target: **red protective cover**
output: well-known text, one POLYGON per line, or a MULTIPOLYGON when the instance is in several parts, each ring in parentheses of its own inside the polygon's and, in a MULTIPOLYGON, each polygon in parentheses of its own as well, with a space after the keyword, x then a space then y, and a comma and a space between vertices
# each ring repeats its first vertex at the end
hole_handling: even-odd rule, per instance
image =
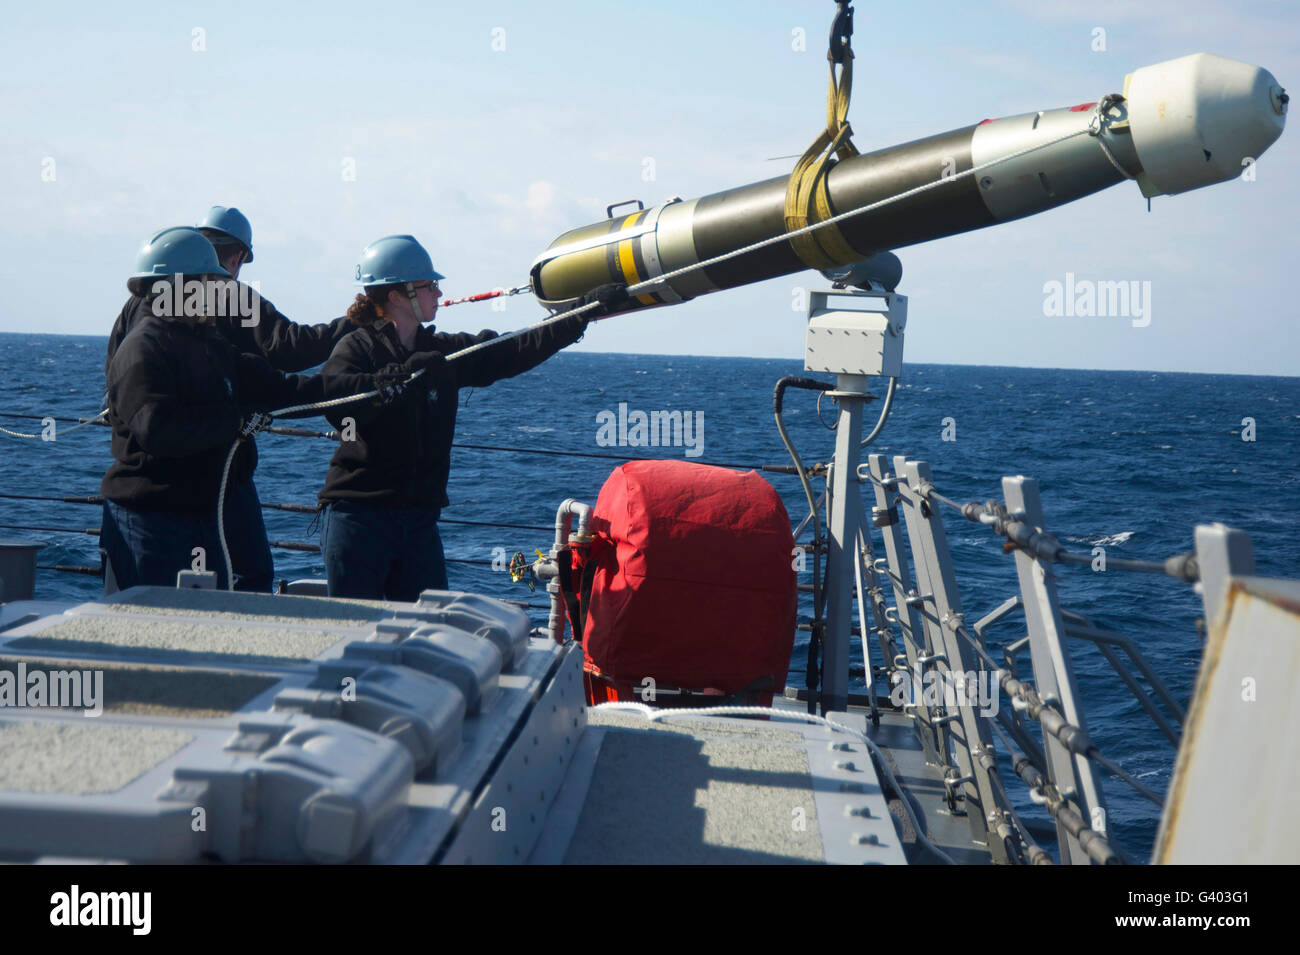
POLYGON ((635 461, 619 466, 604 483, 593 512, 591 560, 597 563, 584 635, 586 655, 606 678, 638 684, 649 676, 659 685, 697 690, 715 688, 733 694, 767 675, 773 676, 775 693, 783 690, 793 644, 797 604, 793 535, 785 506, 771 485, 754 471, 745 473, 683 461, 635 461))

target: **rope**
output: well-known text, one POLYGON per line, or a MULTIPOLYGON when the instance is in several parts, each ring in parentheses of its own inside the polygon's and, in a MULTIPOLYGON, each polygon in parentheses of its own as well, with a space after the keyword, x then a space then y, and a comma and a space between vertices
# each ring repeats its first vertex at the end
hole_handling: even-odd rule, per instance
POLYGON ((633 702, 605 702, 590 709, 635 712, 654 722, 674 717, 689 716, 716 717, 779 717, 823 725, 849 734, 863 742, 876 760, 878 768, 899 795, 899 801, 915 832, 919 843, 932 852, 945 864, 956 864, 953 860, 927 838, 908 801, 907 795, 890 768, 886 759, 873 740, 853 728, 816 714, 752 706, 718 706, 712 707, 658 710, 645 704, 633 702))
POLYGON ((822 534, 818 511, 821 501, 814 501, 809 472, 805 467, 783 421, 784 392, 790 387, 818 391, 818 397, 833 386, 815 379, 795 377, 783 377, 775 385, 773 395, 773 412, 778 433, 792 461, 810 509, 809 513, 793 535, 797 541, 810 521, 813 527, 813 615, 805 667, 805 680, 808 690, 807 708, 810 714, 814 713, 820 696, 818 690, 821 684, 819 656, 822 642, 825 593, 821 572, 822 534))
MULTIPOLYGON (((853 217, 865 214, 923 193, 977 174, 995 166, 1091 133, 1088 129, 1082 129, 974 166, 967 170, 923 184, 863 206, 840 213, 791 231, 786 231, 750 244, 668 272, 628 287, 627 292, 631 296, 668 284, 673 279, 720 264, 729 260, 827 228, 853 217)), ((476 352, 592 309, 598 304, 593 302, 552 316, 537 324, 498 336, 447 356, 448 361, 460 359, 476 352)))
POLYGON ((784 221, 787 230, 796 230, 795 237, 790 239, 790 245, 804 264, 813 269, 827 269, 854 261, 860 257, 837 228, 828 228, 819 233, 800 234, 796 232, 812 222, 821 222, 833 216, 827 181, 832 153, 843 160, 860 154, 851 141, 852 129, 846 119, 851 97, 854 54, 851 49, 852 9, 845 3, 840 3, 830 40, 826 126, 798 160, 787 183, 784 208, 784 221), (836 62, 840 63, 840 76, 836 77, 836 62))
MULTIPOLYGON (((977 174, 992 167, 1053 146, 1082 135, 1101 136, 1085 128, 989 161, 960 172, 923 184, 865 205, 750 244, 671 271, 628 287, 630 297, 668 283, 674 279, 783 242, 787 242, 832 226, 850 218, 868 213, 906 199, 977 174)), ((484 349, 522 336, 579 314, 585 314, 598 306, 599 302, 591 302, 551 316, 539 323, 499 335, 446 356, 447 361, 459 360, 484 349)), ((321 410, 379 396, 378 389, 325 401, 290 406, 270 412, 271 418, 314 410, 321 410)), ((408 384, 423 373, 422 369, 416 372, 407 380, 408 384)), ((93 423, 96 419, 88 419, 84 424, 93 423)), ((32 437, 5 431, 20 437, 32 437)), ((105 409, 97 418, 107 413, 105 409)), ((594 321, 608 316, 599 316, 594 321)))
POLYGON ((226 535, 224 521, 224 504, 230 470, 235 455, 243 439, 242 435, 233 442, 225 460, 218 497, 217 510, 219 541, 227 576, 227 591, 234 591, 233 568, 226 535))
MULTIPOLYGON (((88 419, 48 419, 52 420, 76 420, 80 423, 62 432, 66 435, 93 424, 107 423, 101 421, 108 413, 108 409, 104 409, 98 415, 88 419)), ((42 434, 31 434, 15 431, 0 427, 0 433, 22 439, 43 439, 42 434)), ((23 415, 8 413, 6 417, 15 417, 28 418, 45 421, 49 416, 23 415)), ((53 437, 57 437, 57 431, 53 437)))
MULTIPOLYGON (((1105 151, 1102 135, 1106 127, 1104 116, 1099 118, 1103 104, 1110 105, 1111 97, 1105 97, 1098 103, 1088 127, 974 166, 967 170, 923 184, 854 209, 843 212, 671 271, 627 287, 629 296, 664 285, 677 278, 783 242, 790 242, 852 218, 977 174, 989 168, 1059 144, 1082 135, 1093 135, 1105 151)), ((598 306, 598 302, 591 302, 551 316, 539 323, 497 336, 446 356, 448 361, 459 360, 484 349, 519 337, 576 315, 587 313, 598 306)), ((378 389, 330 400, 286 407, 269 413, 272 418, 313 410, 321 410, 379 396, 378 389)), ((106 409, 94 418, 85 420, 79 427, 94 423, 108 413, 106 409)), ((851 82, 851 50, 843 64, 851 82)), ((1 429, 3 433, 24 438, 40 437, 1 429)), ((828 103, 830 109, 838 110, 838 91, 834 103, 828 103)), ((422 373, 422 369, 407 379, 409 384, 422 373)))
MULTIPOLYGON (((506 452, 515 454, 598 459, 626 462, 628 456, 590 452, 559 451, 550 449, 526 448, 464 443, 456 442, 451 450, 481 450, 506 452)), ((697 463, 710 466, 787 475, 792 475, 796 473, 793 467, 787 465, 767 464, 745 464, 729 462, 703 461, 697 463)), ((270 433, 298 437, 322 438, 337 441, 339 432, 333 431, 326 432, 308 429, 269 427, 264 430, 270 433)))
POLYGON ((85 423, 89 420, 107 427, 109 422, 101 422, 98 417, 91 419, 80 417, 74 417, 6 412, 0 412, 0 417, 43 421, 47 419, 65 423, 85 423))
MULTIPOLYGON (((32 500, 90 505, 101 505, 104 499, 99 496, 55 496, 0 493, 0 499, 32 500)), ((553 532, 553 526, 492 521, 480 521, 464 519, 440 518, 440 523, 525 530, 544 532, 553 532)), ((261 502, 263 508, 295 513, 315 514, 319 509, 316 505, 277 504, 261 502)), ((16 529, 73 530, 66 528, 21 528, 17 525, 0 525, 16 529)))
MULTIPOLYGON (((978 173, 988 168, 1055 145, 1078 136, 1091 134, 1089 129, 1083 129, 972 167, 964 171, 920 185, 877 201, 750 244, 663 274, 657 277, 628 287, 627 291, 630 296, 667 283, 673 279, 767 247, 824 229, 852 217, 861 215, 978 173)), ((539 323, 501 335, 446 356, 447 361, 461 360, 477 352, 594 309, 601 303, 591 302, 552 316, 539 323)), ((381 394, 377 389, 359 394, 281 408, 269 413, 269 418, 325 409, 375 397, 381 394)), ((239 442, 235 440, 227 457, 217 503, 219 537, 228 573, 228 585, 232 586, 229 552, 224 531, 224 502, 230 465, 239 442)), ((406 383, 413 382, 424 370, 413 373, 406 383)), ((4 432, 21 437, 35 437, 12 432, 4 432)), ((92 423, 96 419, 89 419, 81 426, 92 423)), ((108 413, 106 408, 96 418, 108 413)))

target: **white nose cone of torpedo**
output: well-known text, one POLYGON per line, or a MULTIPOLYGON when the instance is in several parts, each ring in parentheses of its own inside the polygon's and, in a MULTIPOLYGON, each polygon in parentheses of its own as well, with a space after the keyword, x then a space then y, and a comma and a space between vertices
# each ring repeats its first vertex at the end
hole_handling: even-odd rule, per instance
POLYGON ((1235 178, 1283 133, 1288 96, 1269 71, 1255 66, 1201 52, 1137 70, 1126 78, 1124 90, 1133 143, 1144 171, 1137 179, 1144 195, 1176 194, 1235 178))

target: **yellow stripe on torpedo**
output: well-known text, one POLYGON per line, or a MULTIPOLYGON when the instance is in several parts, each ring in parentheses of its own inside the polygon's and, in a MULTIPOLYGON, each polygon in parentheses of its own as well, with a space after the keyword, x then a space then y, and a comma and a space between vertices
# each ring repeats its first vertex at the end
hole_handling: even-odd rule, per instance
MULTIPOLYGON (((618 262, 625 282, 630 285, 639 283, 644 280, 637 270, 634 252, 634 243, 641 241, 638 237, 621 241, 618 250, 618 262)), ((634 296, 637 300, 646 305, 654 305, 660 300, 648 292, 634 296)), ((621 228, 627 228, 635 225, 639 219, 645 215, 645 211, 638 211, 627 218, 622 224, 621 228)))

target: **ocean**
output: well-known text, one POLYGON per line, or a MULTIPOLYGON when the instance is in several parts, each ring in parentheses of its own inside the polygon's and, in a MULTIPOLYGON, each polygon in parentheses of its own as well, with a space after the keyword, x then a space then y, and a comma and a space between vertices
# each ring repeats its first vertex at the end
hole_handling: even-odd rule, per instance
MULTIPOLYGON (((1103 546, 1108 557, 1159 559, 1192 549, 1194 525, 1219 520, 1250 533, 1260 575, 1295 576, 1300 560, 1300 378, 907 364, 888 426, 872 450, 930 461, 938 491, 959 501, 1001 498, 1000 477, 1020 473, 1040 481, 1048 529, 1077 552, 1103 546)), ((456 448, 445 519, 552 526, 557 505, 568 496, 592 503, 617 460, 542 454, 551 451, 630 458, 661 457, 749 466, 789 463, 772 418, 772 387, 780 376, 804 374, 800 360, 563 353, 523 376, 462 394, 457 442, 520 449, 521 453, 456 448), (695 426, 679 447, 619 447, 620 404, 624 412, 680 411, 695 426)), ((1132 638, 1181 704, 1189 701, 1201 654, 1201 602, 1189 586, 1165 577, 1061 567, 1057 575, 1064 605, 1132 638)), ((0 334, 0 412, 78 417, 101 410, 105 337, 0 334)), ((1092 736, 1103 751, 1156 792, 1164 794, 1175 753, 1093 647, 1076 642, 1070 646, 1092 736)), ((94 495, 110 459, 108 429, 89 427, 51 442, 0 438, 0 492, 55 496, 94 495)), ((546 623, 547 600, 499 569, 502 556, 549 549, 552 532, 443 523, 451 587, 529 603, 536 626, 546 623)), ((80 531, 100 527, 98 506, 0 499, 0 536, 47 541, 37 560, 42 566, 98 564, 96 539, 80 531)), ((944 510, 966 620, 974 621, 1016 592, 1014 563, 991 533, 944 510)), ((256 480, 264 503, 314 505, 334 445, 327 439, 262 435, 256 480)), ((1119 781, 1103 776, 1111 835, 1134 861, 1148 858, 1160 812, 1119 781)), ((823 399, 820 421, 813 393, 790 391, 785 399, 787 425, 805 464, 831 458, 833 403, 823 399)), ((37 574, 37 597, 85 600, 102 592, 97 578, 43 570, 37 574)), ((271 541, 319 543, 312 515, 265 511, 271 541)), ((316 554, 276 548, 277 578, 324 577, 316 554)), ((807 511, 794 476, 769 475, 796 523, 807 511)), ((807 635, 799 633, 788 682, 802 686, 807 635)), ((989 634, 994 648, 1020 636, 1012 622, 989 634)), ((0 418, 0 427, 39 432, 39 421, 0 418)), ((1018 786, 1010 786, 1021 811, 1042 819, 1018 786)), ((855 688, 864 688, 860 646, 855 652, 855 688)), ((284 424, 328 430, 320 418, 284 424)))

